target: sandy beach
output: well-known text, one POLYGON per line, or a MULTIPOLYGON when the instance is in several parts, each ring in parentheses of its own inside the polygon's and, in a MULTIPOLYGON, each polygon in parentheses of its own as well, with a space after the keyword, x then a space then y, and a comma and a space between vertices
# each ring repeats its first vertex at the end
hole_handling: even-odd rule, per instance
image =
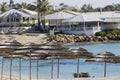
POLYGON ((12 34, 8 35, 10 34, 2 35, 1 33, 0 38, 0 43, 4 43, 5 41, 9 41, 16 40, 21 43, 24 44, 31 42, 38 44, 42 44, 46 42, 47 38, 47 34, 43 34, 33 33, 25 33, 27 34, 22 34, 20 35, 16 34, 12 34))

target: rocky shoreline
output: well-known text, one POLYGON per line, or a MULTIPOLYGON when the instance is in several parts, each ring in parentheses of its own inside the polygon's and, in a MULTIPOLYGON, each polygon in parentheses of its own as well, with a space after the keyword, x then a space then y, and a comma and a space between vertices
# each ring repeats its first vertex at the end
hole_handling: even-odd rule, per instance
POLYGON ((58 42, 67 43, 71 43, 84 42, 99 42, 112 41, 119 41, 120 39, 120 35, 112 35, 101 37, 103 36, 90 36, 76 35, 62 34, 58 34, 54 36, 54 40, 58 42))

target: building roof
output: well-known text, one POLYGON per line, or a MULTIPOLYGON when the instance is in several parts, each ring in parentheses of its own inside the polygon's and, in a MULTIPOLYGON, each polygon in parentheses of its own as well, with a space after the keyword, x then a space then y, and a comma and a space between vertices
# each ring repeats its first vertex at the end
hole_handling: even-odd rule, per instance
POLYGON ((64 11, 55 12, 57 13, 50 14, 46 16, 45 15, 45 19, 52 20, 63 19, 64 21, 62 22, 93 22, 97 21, 110 22, 119 22, 120 20, 120 11, 112 11, 98 12, 91 12, 83 13, 75 12, 67 10, 62 10, 64 11))
POLYGON ((63 11, 71 14, 76 15, 81 14, 78 12, 76 12, 68 10, 65 10, 63 11))
POLYGON ((29 17, 31 16, 27 14, 22 12, 15 9, 10 9, 12 10, 9 10, 5 12, 0 15, 0 18, 9 18, 22 17, 29 17))
POLYGON ((37 12, 35 11, 33 11, 26 9, 21 8, 20 11, 24 12, 31 15, 37 15, 37 12))
POLYGON ((45 16, 45 19, 52 20, 65 19, 69 18, 74 16, 74 14, 68 13, 64 11, 60 11, 52 14, 48 14, 50 15, 45 16))
POLYGON ((82 13, 77 15, 76 15, 63 21, 64 22, 91 22, 102 21, 102 20, 96 17, 92 16, 82 13))
POLYGON ((119 11, 106 11, 104 12, 91 12, 85 13, 86 15, 93 16, 99 18, 104 18, 115 17, 119 15, 120 15, 119 11))
POLYGON ((118 11, 108 11, 104 12, 94 12, 82 13, 74 16, 63 21, 64 22, 92 22, 97 21, 110 22, 120 22, 120 12, 118 11))

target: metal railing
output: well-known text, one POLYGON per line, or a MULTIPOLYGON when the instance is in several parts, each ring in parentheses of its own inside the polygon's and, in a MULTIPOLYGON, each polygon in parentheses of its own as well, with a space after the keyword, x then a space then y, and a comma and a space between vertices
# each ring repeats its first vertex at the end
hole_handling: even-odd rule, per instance
MULTIPOLYGON (((73 27, 65 26, 61 26, 57 28, 57 30, 66 31, 84 31, 84 27, 80 27, 82 26, 78 27, 75 27, 71 26, 73 27)), ((85 30, 100 30, 102 28, 100 27, 94 26, 96 27, 85 27, 85 30)))

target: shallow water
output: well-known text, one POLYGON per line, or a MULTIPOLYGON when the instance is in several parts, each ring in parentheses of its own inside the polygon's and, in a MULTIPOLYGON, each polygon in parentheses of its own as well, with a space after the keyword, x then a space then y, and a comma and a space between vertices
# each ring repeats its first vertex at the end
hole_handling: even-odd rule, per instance
MULTIPOLYGON (((70 48, 71 49, 81 47, 87 49, 89 51, 94 53, 95 54, 105 51, 109 51, 112 52, 117 55, 120 55, 120 43, 105 43, 103 44, 97 44, 81 45, 68 45, 66 46, 70 48)), ((89 73, 91 77, 95 76, 96 77, 103 77, 104 69, 104 63, 100 62, 85 62, 85 60, 84 59, 80 59, 80 72, 85 72, 89 73)), ((60 78, 73 78, 73 73, 75 73, 77 69, 76 70, 77 66, 77 59, 64 59, 60 60, 60 78)), ((50 78, 51 68, 51 60, 39 60, 39 78, 50 78)), ((107 76, 120 76, 120 64, 116 64, 108 63, 107 66, 107 76)), ((22 77, 29 77, 29 61, 27 60, 22 60, 22 77)), ((19 59, 13 59, 13 76, 19 76, 18 69, 19 71, 19 59)), ((10 65, 9 62, 11 61, 6 59, 5 61, 4 70, 4 75, 9 75, 9 68, 10 70, 9 65, 10 65)), ((36 60, 32 61, 32 78, 35 78, 36 76, 36 61, 34 61, 36 60)), ((54 76, 56 79, 57 65, 57 60, 55 60, 54 63, 54 76)), ((1 57, 0 59, 1 60, 1 57)), ((0 63, 1 65, 1 62, 0 63)))

